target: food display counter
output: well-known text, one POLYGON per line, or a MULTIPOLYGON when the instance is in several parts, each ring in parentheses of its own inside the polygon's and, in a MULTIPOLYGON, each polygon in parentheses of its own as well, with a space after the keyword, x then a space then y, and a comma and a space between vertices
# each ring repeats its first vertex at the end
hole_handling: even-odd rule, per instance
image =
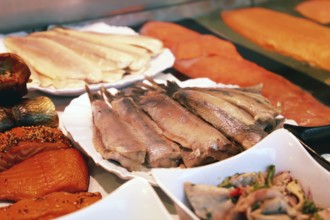
MULTIPOLYGON (((91 2, 87 1, 68 1, 44 2, 37 0, 29 0, 30 4, 16 5, 17 1, 1 1, 0 8, 7 8, 0 16, 1 20, 7 20, 0 24, 1 39, 11 35, 20 35, 24 32, 29 34, 40 31, 45 31, 54 26, 61 26, 79 28, 95 24, 128 27, 139 33, 148 21, 161 21, 170 22, 204 35, 210 35, 232 43, 242 58, 280 76, 309 93, 328 109, 330 105, 330 72, 307 64, 263 48, 245 38, 234 31, 221 19, 220 12, 233 9, 257 6, 279 11, 294 16, 303 17, 294 10, 295 6, 304 1, 300 0, 287 1, 283 0, 187 0, 165 1, 161 3, 150 0, 140 1, 138 5, 133 1, 111 1, 99 0, 91 2)), ((325 196, 319 190, 330 183, 330 177, 329 172, 317 163, 303 148, 297 139, 283 128, 273 131, 274 135, 270 137, 266 136, 260 143, 256 144, 256 148, 248 152, 246 157, 239 155, 234 156, 232 160, 226 160, 218 167, 219 162, 205 166, 209 166, 209 170, 202 167, 185 171, 178 169, 171 173, 167 171, 172 168, 158 169, 151 173, 157 177, 157 183, 142 175, 117 169, 118 164, 110 168, 97 156, 89 151, 89 143, 82 147, 83 138, 77 136, 77 131, 82 130, 81 136, 91 136, 93 132, 84 122, 89 116, 85 115, 88 94, 77 90, 68 92, 50 90, 34 86, 28 86, 29 91, 25 98, 32 98, 46 95, 53 101, 60 119, 59 127, 73 142, 75 147, 87 155, 91 181, 89 190, 96 190, 101 192, 104 201, 109 203, 93 207, 97 216, 106 219, 111 216, 117 219, 124 219, 116 210, 110 210, 114 215, 107 210, 107 206, 111 206, 117 200, 123 203, 123 207, 127 207, 129 212, 129 204, 138 207, 143 204, 138 204, 129 198, 135 196, 132 191, 124 187, 130 184, 131 179, 147 179, 146 183, 152 185, 151 192, 141 182, 134 182, 134 187, 138 186, 150 194, 156 192, 155 196, 146 201, 154 204, 146 207, 157 211, 150 210, 150 219, 159 213, 163 219, 198 219, 186 206, 187 202, 178 188, 182 188, 183 182, 194 180, 202 184, 202 179, 209 178, 208 173, 213 172, 217 169, 229 176, 237 172, 250 172, 254 169, 264 169, 268 162, 275 164, 278 169, 292 169, 295 177, 304 181, 323 205, 330 205, 325 196), (305 163, 310 167, 304 173, 297 163, 305 163), (287 151, 277 147, 277 140, 280 145, 285 146, 287 151), (298 155, 286 158, 286 152, 298 155), (308 176, 320 178, 320 182, 308 176), (130 195, 120 192, 125 189, 130 195), (126 198, 122 202, 120 195, 126 198), (157 198, 162 202, 159 206, 157 198), (162 211, 162 204, 166 209, 162 211), (113 192, 117 194, 110 197, 113 192)), ((184 81, 192 78, 188 74, 179 71, 175 64, 174 56, 166 54, 164 59, 159 62, 165 65, 160 72, 150 74, 154 79, 184 81)), ((88 211, 77 214, 73 213, 67 216, 63 216, 63 220, 68 219, 86 219, 94 214, 88 211)), ((114 86, 119 89, 124 88, 136 82, 128 80, 128 82, 114 86)), ((194 86, 198 84, 214 85, 212 81, 191 82, 194 86)), ((148 219, 144 214, 137 216, 133 219, 148 219)), ((9 204, 0 201, 0 207, 9 204)), ((287 123, 297 124, 287 119, 287 123)), ((325 152, 330 154, 330 147, 325 152)), ((135 79, 141 81, 144 77, 135 79)), ((217 180, 209 180, 213 183, 217 180)), ((88 105, 88 114, 90 109, 88 105)))

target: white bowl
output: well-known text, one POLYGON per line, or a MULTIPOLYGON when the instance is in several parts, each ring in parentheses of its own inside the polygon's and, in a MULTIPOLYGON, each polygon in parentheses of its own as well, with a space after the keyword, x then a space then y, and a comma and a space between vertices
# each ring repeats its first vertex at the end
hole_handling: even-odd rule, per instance
POLYGON ((105 219, 128 220, 135 220, 139 219, 144 220, 173 220, 173 217, 169 213, 150 184, 145 179, 139 178, 133 178, 105 197, 99 201, 85 208, 78 211, 59 218, 56 220, 88 220, 95 219, 100 220, 105 219))
POLYGON ((277 172, 287 170, 291 171, 293 177, 301 181, 305 191, 311 192, 314 200, 321 208, 330 207, 330 190, 328 190, 330 183, 330 173, 315 161, 303 147, 295 137, 285 129, 280 129, 275 131, 266 137, 260 142, 248 150, 226 160, 212 164, 206 166, 188 169, 153 169, 152 173, 157 183, 162 189, 174 202, 179 209, 178 212, 183 212, 188 218, 195 219, 199 219, 187 206, 187 201, 184 194, 183 184, 187 181, 198 184, 205 184, 218 185, 225 177, 238 173, 256 171, 265 171, 270 164, 275 164, 277 172))

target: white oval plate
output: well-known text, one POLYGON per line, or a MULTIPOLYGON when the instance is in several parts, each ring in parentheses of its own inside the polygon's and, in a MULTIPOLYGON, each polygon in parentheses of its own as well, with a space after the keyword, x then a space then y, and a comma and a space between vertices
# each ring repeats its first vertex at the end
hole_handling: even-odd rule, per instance
MULTIPOLYGON (((142 177, 148 180, 152 185, 157 185, 152 175, 151 171, 143 172, 129 172, 127 169, 112 161, 103 159, 101 155, 95 150, 93 143, 93 134, 92 130, 93 126, 92 117, 91 106, 87 95, 86 93, 73 100, 65 109, 64 112, 61 116, 61 120, 67 132, 71 134, 72 138, 82 149, 88 155, 93 159, 95 163, 101 166, 108 171, 114 173, 123 179, 129 179, 135 177, 142 177)), ((196 79, 187 80, 182 82, 176 81, 183 87, 191 86, 208 87, 214 86, 229 87, 233 87, 232 85, 228 85, 218 84, 211 80, 206 78, 200 78, 196 79)), ((158 76, 163 80, 172 79, 176 79, 169 74, 158 76)))
POLYGON ((114 191, 99 201, 85 208, 78 211, 59 218, 57 220, 74 220, 79 219, 79 220, 102 219, 131 220, 135 219, 152 220, 173 220, 173 217, 168 212, 151 185, 145 180, 141 178, 135 178, 130 180, 122 185, 114 191))
POLYGON ((199 219, 187 206, 187 201, 184 194, 183 185, 187 181, 198 184, 202 184, 217 185, 226 177, 237 173, 259 171, 265 171, 270 164, 275 164, 277 172, 287 170, 291 171, 292 175, 301 182, 306 192, 311 192, 315 202, 322 207, 330 207, 330 191, 328 190, 330 183, 330 173, 315 161, 294 136, 285 129, 280 129, 273 132, 253 147, 246 151, 223 161, 201 167, 188 169, 153 169, 152 173, 157 183, 162 189, 175 203, 182 211, 192 219, 199 219))

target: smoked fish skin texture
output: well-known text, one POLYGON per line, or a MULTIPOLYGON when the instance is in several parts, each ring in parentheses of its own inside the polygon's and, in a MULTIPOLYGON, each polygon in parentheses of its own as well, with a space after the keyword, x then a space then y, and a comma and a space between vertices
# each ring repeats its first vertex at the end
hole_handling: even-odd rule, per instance
MULTIPOLYGON (((282 115, 289 119, 295 120, 299 125, 306 126, 312 126, 325 125, 330 123, 330 108, 321 103, 310 94, 283 77, 267 70, 260 66, 243 58, 239 55, 235 56, 236 51, 235 47, 228 47, 228 40, 223 47, 224 40, 213 41, 214 47, 206 47, 201 51, 203 47, 199 47, 189 54, 181 56, 185 51, 180 51, 188 47, 188 42, 194 42, 199 44, 199 40, 194 40, 203 35, 182 26, 170 22, 150 21, 141 28, 140 33, 163 40, 165 46, 171 49, 175 57, 183 57, 175 60, 174 68, 181 73, 191 78, 207 77, 216 82, 221 83, 238 85, 242 87, 247 87, 262 83, 263 84, 262 93, 266 98, 270 100, 272 105, 280 109, 282 115), (230 57, 218 52, 222 48, 226 48, 231 55, 230 57)), ((187 52, 192 50, 186 50, 187 52)))
POLYGON ((0 173, 0 199, 3 200, 17 201, 19 200, 43 196, 50 193, 58 191, 71 192, 78 192, 87 191, 89 180, 89 173, 87 164, 81 153, 77 150, 73 148, 68 149, 62 149, 44 152, 37 154, 10 168, 0 173))
POLYGON ((51 219, 68 214, 90 205, 101 199, 101 194, 97 192, 93 193, 89 192, 71 193, 63 192, 55 192, 47 195, 43 197, 39 197, 30 199, 25 199, 17 202, 12 205, 5 207, 0 208, 0 219, 5 220, 42 220, 51 219))
POLYGON ((327 70, 330 70, 330 29, 316 23, 303 18, 296 17, 272 10, 258 7, 246 8, 222 12, 221 16, 224 22, 235 31, 250 40, 265 48, 307 63, 314 66, 327 70))

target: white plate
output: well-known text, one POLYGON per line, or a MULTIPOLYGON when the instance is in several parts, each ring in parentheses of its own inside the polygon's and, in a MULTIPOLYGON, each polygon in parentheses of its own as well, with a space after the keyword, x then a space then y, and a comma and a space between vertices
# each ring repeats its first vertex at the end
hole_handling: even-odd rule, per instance
POLYGON ((102 219, 131 220, 135 219, 152 220, 173 220, 173 219, 166 209, 156 193, 149 183, 145 180, 141 178, 134 178, 121 186, 101 200, 93 204, 88 207, 62 217, 57 220, 74 220, 79 219, 79 220, 102 219))
POLYGON ((153 169, 152 173, 157 183, 163 190, 175 203, 183 212, 193 219, 199 219, 187 206, 187 201, 184 194, 183 185, 187 181, 198 184, 204 184, 217 185, 226 177, 237 173, 257 171, 265 171, 270 164, 276 165, 276 171, 280 171, 289 170, 296 179, 300 180, 305 190, 312 193, 315 202, 322 207, 330 207, 330 190, 328 190, 330 183, 330 173, 316 162, 303 147, 295 137, 285 129, 279 129, 270 134, 252 148, 226 160, 205 166, 196 168, 186 169, 153 169))
MULTIPOLYGON (((119 88, 127 85, 135 81, 141 80, 146 76, 153 76, 163 71, 168 68, 172 67, 175 59, 173 55, 169 49, 165 49, 162 53, 152 59, 148 67, 142 74, 124 76, 121 80, 111 83, 102 83, 89 85, 92 90, 96 90, 103 86, 106 88, 112 87, 119 88)), ((103 33, 124 34, 133 35, 137 34, 134 30, 128 27, 110 26, 106 24, 101 22, 102 23, 96 23, 84 25, 76 26, 70 26, 70 27, 78 30, 87 31, 91 31, 103 33)), ((38 84, 28 83, 27 86, 29 91, 36 90, 44 92, 49 94, 63 96, 74 96, 79 95, 85 92, 85 88, 73 88, 61 89, 42 87, 38 84)), ((16 35, 23 36, 27 34, 23 32, 19 32, 6 35, 0 35, 0 53, 8 51, 4 45, 3 41, 4 37, 9 36, 14 36, 16 35)))
MULTIPOLYGON (((114 173, 123 179, 129 179, 135 177, 142 177, 148 180, 152 185, 157 185, 152 175, 151 171, 143 172, 130 172, 125 168, 109 160, 103 159, 101 155, 95 150, 92 139, 93 137, 92 129, 93 127, 91 107, 87 94, 84 94, 73 100, 65 109, 64 112, 61 116, 61 120, 67 132, 71 135, 73 139, 94 161, 94 162, 110 172, 114 173)), ((177 81, 181 87, 193 86, 200 87, 213 87, 217 86, 222 87, 235 87, 232 85, 228 85, 218 84, 211 80, 206 78, 199 78, 187 80, 183 82, 177 81)), ((177 79, 169 74, 161 75, 158 77, 162 77, 162 80, 177 79)))

